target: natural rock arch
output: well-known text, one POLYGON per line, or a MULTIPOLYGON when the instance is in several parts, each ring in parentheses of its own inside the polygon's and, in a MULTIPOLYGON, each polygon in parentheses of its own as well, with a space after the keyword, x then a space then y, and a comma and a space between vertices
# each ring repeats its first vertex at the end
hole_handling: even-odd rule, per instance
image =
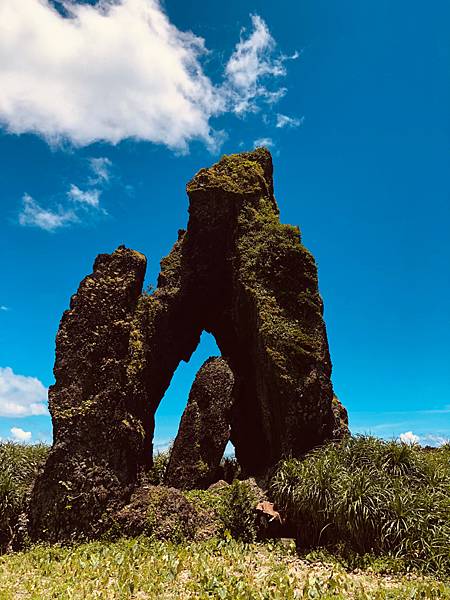
POLYGON ((179 232, 178 239, 168 256, 162 260, 157 289, 151 294, 139 294, 146 262, 142 255, 123 248, 97 259, 93 275, 85 279, 63 318, 57 339, 56 382, 50 391, 50 408, 55 428, 55 442, 46 469, 35 485, 32 512, 32 528, 39 536, 62 537, 72 531, 92 532, 102 515, 124 501, 137 479, 138 472, 151 466, 154 414, 180 361, 188 360, 198 344, 202 330, 212 333, 235 378, 230 436, 244 474, 263 474, 285 454, 297 456, 345 431, 341 421, 335 416, 329 352, 314 259, 301 243, 299 228, 280 224, 278 208, 273 194, 272 161, 269 151, 261 148, 252 152, 223 157, 219 163, 198 173, 188 185, 189 219, 187 230, 179 232), (55 533, 50 514, 67 502, 67 487, 73 500, 65 510, 63 527, 55 533), (86 463, 96 474, 92 481, 75 466, 86 463), (78 348, 80 340, 93 347, 89 355, 78 348), (109 383, 103 378, 114 363, 109 383), (86 383, 98 378, 92 390, 86 383))

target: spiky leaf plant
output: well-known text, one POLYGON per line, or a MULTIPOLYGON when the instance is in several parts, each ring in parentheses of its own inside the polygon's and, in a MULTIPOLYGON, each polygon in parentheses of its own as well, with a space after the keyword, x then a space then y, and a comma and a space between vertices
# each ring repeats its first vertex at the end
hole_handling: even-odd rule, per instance
POLYGON ((450 573, 450 452, 448 444, 439 449, 426 449, 392 441, 387 442, 367 435, 348 438, 312 451, 302 460, 289 459, 281 463, 272 481, 272 492, 277 502, 297 528, 299 546, 305 549, 320 546, 343 548, 349 552, 383 554, 401 557, 409 564, 422 569, 450 573))

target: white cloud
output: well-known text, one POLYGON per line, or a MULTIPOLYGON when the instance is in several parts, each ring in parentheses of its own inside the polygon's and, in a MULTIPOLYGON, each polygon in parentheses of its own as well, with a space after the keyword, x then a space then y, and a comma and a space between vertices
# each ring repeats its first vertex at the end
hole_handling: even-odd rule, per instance
POLYGON ((428 444, 432 446, 442 446, 442 445, 450 443, 450 437, 445 437, 441 435, 433 434, 428 434, 422 438, 421 439, 428 444))
POLYGON ((65 226, 71 223, 79 221, 74 211, 59 206, 56 211, 46 208, 41 207, 30 195, 24 193, 22 210, 19 215, 19 223, 23 226, 31 226, 40 228, 50 232, 65 226))
POLYGON ((9 308, 3 305, 0 305, 0 311, 6 312, 9 311, 9 308))
POLYGON ((277 114, 276 127, 278 128, 282 128, 286 127, 291 128, 296 128, 302 125, 304 121, 304 117, 298 118, 291 117, 279 113, 277 114))
POLYGON ((34 132, 54 143, 65 139, 80 147, 100 140, 115 143, 128 137, 162 144, 179 151, 186 151, 191 140, 200 139, 211 148, 216 147, 222 135, 211 128, 210 118, 228 112, 243 113, 257 108, 257 101, 276 102, 285 92, 285 88, 269 89, 267 80, 286 75, 285 56, 274 57, 275 43, 264 21, 256 15, 252 16, 253 29, 247 38, 242 37, 226 66, 224 82, 217 86, 204 73, 200 59, 207 53, 203 39, 190 32, 179 31, 169 20, 158 0, 101 0, 95 5, 64 1, 68 16, 62 17, 47 0, 0 0, 0 123, 11 133, 34 132))
POLYGON ((271 138, 267 137, 262 137, 264 138, 259 138, 254 141, 254 146, 255 148, 260 147, 266 147, 268 148, 276 146, 274 142, 271 138))
POLYGON ((67 195, 72 201, 87 205, 94 208, 99 208, 99 199, 101 194, 100 190, 95 189, 84 191, 77 187, 76 185, 72 184, 69 191, 68 190, 67 195))
POLYGON ((47 414, 47 390, 44 386, 37 378, 15 374, 10 367, 0 368, 0 417, 21 417, 47 414))
POLYGON ((90 180, 91 184, 106 183, 110 180, 110 170, 112 166, 112 161, 106 157, 90 158, 89 160, 90 166, 93 172, 94 176, 90 180))
POLYGON ((420 441, 420 437, 416 435, 411 431, 407 431, 409 432, 401 433, 399 437, 401 442, 411 444, 418 444, 420 441))
POLYGON ((31 441, 32 433, 28 431, 24 431, 24 430, 18 427, 12 427, 10 430, 13 440, 21 442, 31 441))
POLYGON ((107 214, 105 210, 100 208, 100 198, 102 191, 98 189, 88 189, 83 191, 77 185, 72 184, 66 195, 72 204, 72 208, 59 204, 56 210, 43 207, 36 202, 29 194, 25 194, 22 200, 23 204, 18 219, 20 225, 37 227, 46 231, 51 232, 61 228, 72 224, 82 222, 80 217, 86 215, 82 213, 87 209, 94 209, 103 213, 107 214))
POLYGON ((278 77, 286 75, 285 61, 299 57, 297 53, 290 57, 282 55, 274 56, 274 51, 276 44, 265 22, 257 15, 251 15, 253 30, 249 37, 245 39, 242 35, 245 29, 241 33, 241 38, 227 64, 225 70, 227 81, 233 100, 233 109, 237 114, 245 112, 258 110, 257 100, 261 98, 270 104, 278 102, 286 93, 287 89, 283 87, 275 90, 270 90, 266 85, 267 76, 278 77))

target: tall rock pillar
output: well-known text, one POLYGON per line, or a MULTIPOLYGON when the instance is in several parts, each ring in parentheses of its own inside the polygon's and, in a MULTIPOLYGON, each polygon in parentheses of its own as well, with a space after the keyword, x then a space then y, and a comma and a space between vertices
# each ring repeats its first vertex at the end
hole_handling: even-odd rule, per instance
POLYGON ((127 393, 127 362, 131 322, 142 288, 146 265, 146 258, 138 252, 121 247, 110 255, 104 254, 97 256, 93 272, 82 281, 76 294, 71 298, 70 307, 63 315, 56 340, 55 383, 49 390, 49 407, 53 423, 54 443, 44 469, 34 485, 30 506, 30 529, 33 536, 51 540, 68 539, 76 531, 92 537, 99 530, 106 511, 121 503, 131 494, 142 458, 145 433, 139 414, 139 409, 127 393))

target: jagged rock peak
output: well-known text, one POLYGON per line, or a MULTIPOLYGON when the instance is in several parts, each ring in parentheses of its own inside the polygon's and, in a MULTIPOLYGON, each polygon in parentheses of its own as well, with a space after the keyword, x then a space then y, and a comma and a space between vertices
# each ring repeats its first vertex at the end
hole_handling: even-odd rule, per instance
POLYGON ((197 173, 187 186, 189 201, 189 220, 186 231, 180 231, 170 254, 162 260, 157 289, 152 294, 142 293, 146 261, 144 255, 121 246, 115 252, 97 257, 92 274, 83 280, 62 319, 56 340, 55 383, 49 391, 55 441, 46 465, 33 490, 30 516, 32 535, 54 540, 97 535, 108 516, 126 504, 138 483, 140 474, 151 467, 155 413, 181 360, 188 361, 199 342, 202 331, 212 332, 224 359, 217 359, 201 368, 191 394, 169 472, 184 487, 182 459, 185 467, 203 461, 209 478, 229 435, 244 476, 264 476, 284 455, 299 456, 323 442, 344 435, 347 430, 346 411, 332 395, 331 364, 315 261, 310 252, 301 244, 299 228, 281 223, 273 192, 272 159, 268 149, 262 148, 222 158, 218 163, 197 173), (215 437, 208 441, 207 429, 214 413, 219 421, 215 437), (213 370, 219 378, 219 385, 212 395, 209 382, 213 370), (201 448, 189 448, 188 433, 201 448))
POLYGON ((271 153, 265 148, 261 147, 249 152, 231 155, 224 155, 219 162, 208 168, 201 169, 187 185, 187 193, 199 190, 209 190, 218 189, 238 194, 252 194, 262 187, 266 186, 268 193, 273 194, 273 167, 271 153))

